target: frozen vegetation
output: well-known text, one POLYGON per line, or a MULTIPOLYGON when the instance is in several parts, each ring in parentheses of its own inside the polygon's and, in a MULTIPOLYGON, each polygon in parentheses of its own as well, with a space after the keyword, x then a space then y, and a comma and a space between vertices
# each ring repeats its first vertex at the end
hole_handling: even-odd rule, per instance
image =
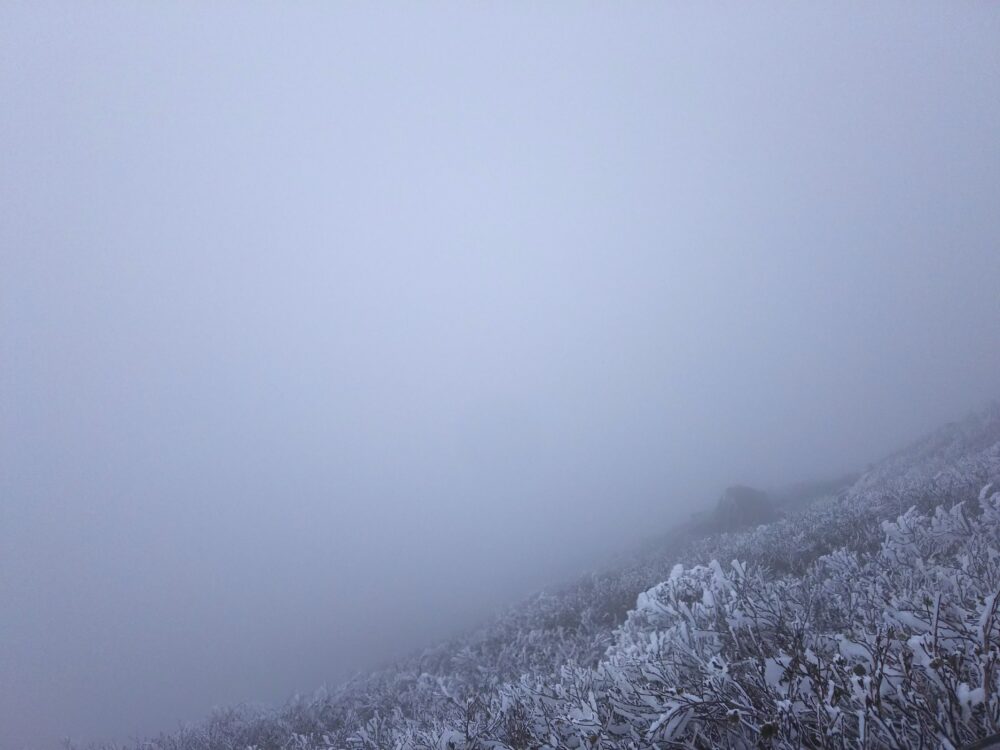
POLYGON ((617 570, 585 578, 554 593, 536 595, 481 628, 324 694, 296 701, 271 714, 241 708, 217 713, 209 721, 135 745, 148 750, 450 748, 639 748, 960 747, 1000 731, 1000 408, 996 407, 944 428, 883 461, 842 490, 784 505, 783 518, 745 530, 712 534, 697 524, 668 536, 617 570))

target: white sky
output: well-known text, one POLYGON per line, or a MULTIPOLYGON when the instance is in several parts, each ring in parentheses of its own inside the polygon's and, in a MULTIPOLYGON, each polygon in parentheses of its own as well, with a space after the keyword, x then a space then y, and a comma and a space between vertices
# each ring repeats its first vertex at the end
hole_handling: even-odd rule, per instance
POLYGON ((762 485, 830 475, 862 465, 1000 393, 1000 7, 988 4, 458 4, 82 3, 3 4, 0 32, 0 747, 51 747, 59 736, 117 740, 201 717, 213 704, 280 700, 436 639, 531 589, 574 574, 607 552, 670 525, 735 481, 762 485))

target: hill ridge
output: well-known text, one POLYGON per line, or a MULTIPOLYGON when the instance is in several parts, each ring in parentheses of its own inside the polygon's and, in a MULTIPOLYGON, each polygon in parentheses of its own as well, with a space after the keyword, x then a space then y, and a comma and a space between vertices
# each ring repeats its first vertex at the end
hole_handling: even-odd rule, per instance
POLYGON ((481 626, 312 698, 299 698, 275 713, 240 707, 219 712, 206 722, 136 745, 155 750, 220 750, 224 748, 518 748, 762 746, 905 746, 909 739, 933 737, 941 747, 956 747, 1000 728, 1000 618, 995 618, 1000 562, 1000 402, 939 428, 880 461, 849 487, 771 523, 744 530, 673 539, 674 548, 640 554, 619 569, 588 575, 555 591, 535 594, 481 626), (942 616, 942 593, 928 594, 937 610, 930 621, 920 613, 926 602, 910 600, 934 582, 957 597, 942 616), (937 629, 933 644, 927 641, 930 624, 937 629), (955 662, 943 677, 945 659, 955 662))

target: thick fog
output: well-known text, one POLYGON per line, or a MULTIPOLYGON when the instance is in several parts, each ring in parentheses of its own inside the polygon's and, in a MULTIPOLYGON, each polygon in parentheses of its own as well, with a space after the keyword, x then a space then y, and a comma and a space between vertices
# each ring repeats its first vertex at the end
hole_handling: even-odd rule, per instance
POLYGON ((712 502, 726 484, 774 485, 854 470, 1000 393, 1000 9, 986 4, 729 5, 679 4, 384 4, 64 4, 5 4, 0 14, 0 747, 53 747, 60 737, 119 741, 201 718, 215 705, 279 702, 432 643, 537 589, 571 578, 712 502))

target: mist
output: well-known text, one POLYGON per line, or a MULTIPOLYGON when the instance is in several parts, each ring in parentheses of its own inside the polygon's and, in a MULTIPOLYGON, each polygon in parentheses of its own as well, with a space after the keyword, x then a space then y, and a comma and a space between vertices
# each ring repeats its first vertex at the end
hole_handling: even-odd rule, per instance
POLYGON ((1000 10, 987 4, 771 5, 636 4, 160 5, 37 3, 0 8, 0 747, 54 747, 59 739, 122 740, 202 718, 214 705, 281 702, 431 644, 542 588, 569 579, 711 503, 728 483, 768 487, 860 469, 923 432, 1000 395, 1000 10))

